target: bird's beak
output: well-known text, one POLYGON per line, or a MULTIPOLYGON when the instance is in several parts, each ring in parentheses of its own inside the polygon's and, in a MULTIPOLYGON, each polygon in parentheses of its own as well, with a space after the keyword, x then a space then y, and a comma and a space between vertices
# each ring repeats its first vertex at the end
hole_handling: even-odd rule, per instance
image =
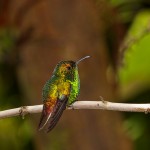
POLYGON ((86 56, 77 61, 76 62, 77 65, 83 60, 90 57, 91 56, 86 56))

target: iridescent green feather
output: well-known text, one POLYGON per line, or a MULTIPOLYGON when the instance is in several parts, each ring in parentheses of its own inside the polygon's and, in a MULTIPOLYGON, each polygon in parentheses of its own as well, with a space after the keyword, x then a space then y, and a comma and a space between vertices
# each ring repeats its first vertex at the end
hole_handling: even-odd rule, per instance
POLYGON ((71 86, 71 90, 68 102, 68 105, 72 104, 75 100, 76 101, 80 91, 80 82, 78 73, 78 69, 77 67, 74 71, 74 78, 71 82, 70 80, 71 86))
MULTIPOLYGON (((68 78, 66 75, 66 81, 64 81, 64 82, 68 81, 66 82, 69 82, 71 85, 70 93, 68 101, 68 105, 72 104, 75 100, 76 101, 79 94, 80 88, 80 82, 78 73, 78 69, 77 66, 72 70, 71 77, 69 74, 68 78)), ((60 77, 59 79, 56 74, 53 74, 53 77, 52 75, 51 79, 48 80, 44 86, 43 89, 42 95, 43 101, 47 100, 48 97, 50 93, 50 91, 54 91, 58 81, 60 81, 60 77)), ((54 72, 55 73, 56 69, 54 72)))
POLYGON ((42 100, 45 101, 46 101, 49 96, 50 91, 53 90, 54 86, 55 84, 56 86, 56 77, 53 75, 45 84, 43 88, 42 95, 42 100))

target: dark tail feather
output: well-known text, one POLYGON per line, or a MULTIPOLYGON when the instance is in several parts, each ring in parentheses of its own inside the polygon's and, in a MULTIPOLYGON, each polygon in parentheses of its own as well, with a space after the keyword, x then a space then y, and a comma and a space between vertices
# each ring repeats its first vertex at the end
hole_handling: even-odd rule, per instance
POLYGON ((44 127, 47 123, 50 118, 51 114, 50 112, 46 111, 45 106, 43 106, 43 108, 40 120, 38 128, 39 131, 44 128, 44 127))
POLYGON ((57 100, 56 107, 55 105, 54 111, 53 111, 49 121, 48 122, 48 128, 46 132, 48 133, 49 132, 55 127, 60 118, 63 113, 63 112, 66 108, 67 103, 68 99, 66 96, 64 100, 57 100))

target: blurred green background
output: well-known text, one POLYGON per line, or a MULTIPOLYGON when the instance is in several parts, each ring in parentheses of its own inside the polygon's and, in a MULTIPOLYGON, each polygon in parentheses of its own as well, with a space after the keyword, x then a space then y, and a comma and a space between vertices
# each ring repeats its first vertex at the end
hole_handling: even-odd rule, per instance
MULTIPOLYGON (((72 1, 68 0, 31 0, 24 0, 20 1, 14 0, 1 0, 0 3, 0 110, 10 109, 24 105, 34 105, 41 104, 41 94, 44 83, 51 75, 56 64, 61 60, 77 60, 86 55, 92 56, 89 60, 79 65, 79 71, 81 83, 81 91, 78 100, 100 100, 98 96, 102 96, 105 100, 117 102, 134 103, 149 103, 150 99, 150 24, 150 2, 147 0, 79 0, 72 1)), ((66 110, 54 130, 48 134, 37 131, 40 114, 31 114, 24 117, 26 118, 17 117, 0 120, 0 149, 25 150, 25 149, 34 150, 94 150, 150 150, 150 127, 150 121, 149 114, 116 112, 97 110, 66 110)))

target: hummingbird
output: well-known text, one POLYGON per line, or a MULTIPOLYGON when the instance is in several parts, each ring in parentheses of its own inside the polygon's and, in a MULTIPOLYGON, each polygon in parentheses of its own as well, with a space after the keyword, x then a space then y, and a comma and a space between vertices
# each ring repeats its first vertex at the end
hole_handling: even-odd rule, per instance
POLYGON ((41 129, 45 128, 47 133, 51 131, 56 125, 60 118, 67 106, 71 105, 72 103, 76 101, 80 91, 80 81, 78 71, 78 64, 83 60, 90 57, 91 56, 86 56, 77 61, 60 61, 56 66, 53 72, 51 77, 45 84, 43 88, 42 95, 43 104, 43 108, 39 124, 38 129, 39 130, 43 130, 41 129))

